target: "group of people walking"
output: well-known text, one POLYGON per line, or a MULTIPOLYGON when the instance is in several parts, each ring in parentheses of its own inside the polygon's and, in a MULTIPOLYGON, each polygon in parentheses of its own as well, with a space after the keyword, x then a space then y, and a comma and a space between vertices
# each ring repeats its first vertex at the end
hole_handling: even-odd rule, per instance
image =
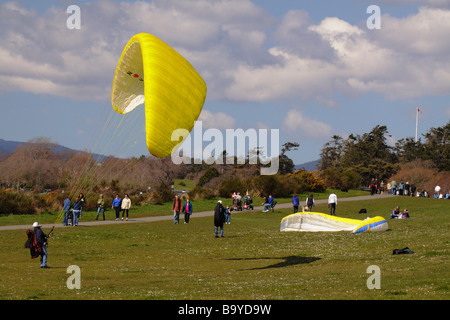
MULTIPOLYGON (((330 215, 335 215, 336 208, 337 204, 337 197, 335 193, 333 192, 332 191, 328 198, 328 207, 330 210, 330 215)), ((310 195, 306 198, 305 202, 306 206, 304 206, 302 211, 312 212, 311 211, 313 206, 315 206, 315 202, 314 197, 312 193, 310 193, 310 195)), ((297 194, 294 194, 292 200, 293 210, 296 214, 299 210, 300 202, 299 198, 297 194)))
MULTIPOLYGON (((314 196, 311 192, 310 194, 305 201, 305 206, 302 211, 308 211, 310 212, 315 204, 314 196)), ((299 210, 300 202, 299 198, 297 194, 294 194, 292 201, 293 209, 294 213, 297 213, 299 210)))
POLYGON ((172 210, 173 212, 173 223, 175 224, 179 224, 179 216, 181 211, 182 213, 183 211, 185 220, 184 224, 188 224, 189 223, 189 219, 193 212, 193 207, 189 199, 187 199, 185 204, 182 203, 182 200, 177 194, 173 200, 172 210))
POLYGON ((417 189, 415 185, 408 182, 404 183, 402 180, 399 184, 394 179, 393 181, 387 183, 388 192, 392 194, 392 195, 411 196, 415 196, 416 194, 416 189, 417 189))
MULTIPOLYGON (((131 207, 131 200, 128 195, 129 194, 125 194, 124 198, 122 200, 119 196, 119 194, 116 194, 116 195, 112 203, 112 204, 111 208, 115 210, 116 217, 116 221, 120 221, 120 212, 122 212, 122 217, 121 219, 123 222, 125 214, 126 214, 126 221, 128 221, 129 211, 131 207)), ((101 195, 100 194, 100 198, 97 203, 98 205, 97 215, 96 220, 98 220, 98 217, 101 210, 103 213, 103 220, 105 220, 104 209, 104 201, 102 204, 103 196, 101 195)))
MULTIPOLYGON (((68 196, 67 196, 63 203, 63 215, 64 213, 63 224, 65 226, 78 226, 79 220, 81 219, 83 207, 86 202, 84 195, 81 192, 78 197, 76 197, 72 205, 68 196)), ((117 193, 113 200, 111 208, 115 211, 116 221, 120 221, 120 214, 122 211, 122 216, 121 220, 128 219, 129 215, 129 211, 131 207, 131 200, 127 194, 125 194, 123 200, 117 193)), ((97 202, 97 212, 96 219, 97 221, 101 213, 105 221, 105 201, 101 193, 97 202)))
MULTIPOLYGON (((224 224, 231 224, 231 211, 229 206, 223 207, 222 200, 218 200, 218 201, 214 210, 214 235, 217 239, 220 235, 220 237, 224 237, 224 224)), ((184 204, 182 200, 177 194, 173 200, 172 208, 173 214, 173 223, 179 225, 180 213, 184 213, 184 224, 188 224, 191 216, 193 212, 193 208, 192 204, 188 198, 184 204)))
POLYGON ((64 211, 63 225, 66 226, 72 225, 73 226, 78 226, 79 221, 82 215, 83 206, 85 205, 85 198, 82 192, 75 199, 71 206, 69 197, 67 196, 63 203, 63 213, 64 211))

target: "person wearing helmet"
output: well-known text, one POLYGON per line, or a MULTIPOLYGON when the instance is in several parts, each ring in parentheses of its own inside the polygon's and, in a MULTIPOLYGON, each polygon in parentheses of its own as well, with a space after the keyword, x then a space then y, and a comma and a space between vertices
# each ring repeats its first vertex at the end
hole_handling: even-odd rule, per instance
POLYGON ((51 236, 52 235, 45 235, 41 229, 41 225, 37 222, 33 222, 33 226, 36 237, 36 241, 37 243, 42 249, 41 257, 40 262, 41 262, 40 267, 43 268, 49 268, 47 265, 47 247, 46 249, 47 243, 47 238, 51 236))

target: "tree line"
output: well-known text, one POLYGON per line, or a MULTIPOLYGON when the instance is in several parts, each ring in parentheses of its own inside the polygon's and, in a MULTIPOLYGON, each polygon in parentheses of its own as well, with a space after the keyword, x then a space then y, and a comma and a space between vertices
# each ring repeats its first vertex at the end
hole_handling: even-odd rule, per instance
POLYGON ((373 179, 386 180, 397 174, 406 167, 411 168, 411 162, 417 169, 426 168, 431 170, 439 177, 450 171, 450 149, 449 138, 450 122, 442 126, 431 129, 416 141, 411 137, 400 139, 393 146, 388 143, 389 132, 385 125, 376 125, 370 132, 359 135, 351 134, 346 138, 334 134, 324 146, 321 151, 318 169, 327 186, 338 188, 350 188, 362 185, 368 186, 373 179))
MULTIPOLYGON (((335 135, 322 148, 317 172, 295 171, 294 164, 287 154, 300 148, 299 143, 289 142, 283 144, 279 158, 279 173, 274 176, 260 176, 261 163, 252 164, 249 156, 244 163, 225 164, 208 164, 191 159, 191 163, 177 165, 172 162, 170 157, 161 159, 150 156, 145 156, 122 159, 111 157, 96 160, 90 152, 58 151, 57 144, 46 138, 36 138, 19 147, 11 154, 0 158, 0 200, 4 206, 0 213, 30 213, 44 211, 58 210, 64 194, 76 195, 82 191, 94 206, 99 192, 112 199, 116 193, 135 195, 134 203, 157 202, 169 201, 174 196, 171 187, 176 179, 185 179, 194 180, 197 186, 188 195, 194 199, 226 196, 235 191, 244 193, 248 190, 255 196, 268 196, 287 197, 306 191, 320 192, 327 188, 346 189, 368 186, 372 179, 384 180, 392 178, 419 183, 416 187, 431 190, 432 184, 441 184, 442 189, 450 188, 445 181, 450 181, 450 149, 448 139, 450 122, 441 127, 432 128, 416 142, 413 138, 400 139, 393 146, 388 143, 389 132, 386 126, 377 125, 370 132, 359 135, 351 134, 346 138, 335 135), (52 195, 39 196, 50 190, 58 190, 52 195)), ((225 150, 221 156, 227 156, 225 150)))
MULTIPOLYGON (((235 161, 228 165, 224 160, 222 164, 208 164, 203 161, 199 163, 193 159, 189 162, 178 164, 172 162, 171 157, 163 158, 156 158, 152 156, 145 156, 122 159, 114 157, 96 158, 91 152, 60 151, 59 145, 48 138, 35 138, 20 146, 11 154, 3 157, 0 161, 0 200, 3 204, 0 208, 0 213, 35 213, 59 210, 65 196, 74 197, 82 192, 85 196, 87 209, 94 209, 99 192, 103 194, 105 199, 112 199, 116 193, 122 194, 126 193, 131 196, 134 204, 153 203, 160 203, 172 200, 174 195, 172 188, 175 179, 184 179, 193 180, 197 186, 188 193, 192 199, 230 196, 235 190, 244 194, 248 189, 255 197, 271 195, 282 197, 305 190, 325 190, 325 184, 312 174, 304 172, 288 176, 295 169, 292 160, 286 156, 286 152, 299 146, 295 143, 285 143, 280 158, 280 174, 273 176, 260 176, 260 169, 264 164, 251 162, 250 154, 244 163, 235 161)), ((228 156, 224 150, 220 157, 228 156)))

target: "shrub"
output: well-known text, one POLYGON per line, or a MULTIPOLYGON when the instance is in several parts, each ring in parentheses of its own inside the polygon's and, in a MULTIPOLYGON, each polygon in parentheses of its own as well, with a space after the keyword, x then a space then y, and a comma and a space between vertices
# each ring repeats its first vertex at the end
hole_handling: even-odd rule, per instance
POLYGON ((159 186, 153 191, 150 196, 150 200, 157 203, 162 203, 170 201, 172 201, 174 197, 174 193, 172 191, 170 187, 162 185, 159 186))
POLYGON ((253 177, 247 180, 249 183, 252 196, 261 197, 271 195, 275 197, 279 197, 284 196, 286 192, 290 194, 290 189, 285 187, 287 187, 286 183, 282 183, 280 176, 276 175, 263 175, 259 176, 253 177))
POLYGON ((206 188, 199 186, 197 186, 189 192, 188 193, 189 198, 193 200, 204 199, 210 199, 215 197, 216 195, 214 191, 208 188, 206 188))
POLYGON ((0 190, 0 204, 1 202, 0 210, 0 214, 33 214, 37 212, 33 204, 33 199, 32 195, 7 191, 0 190))
POLYGON ((325 191, 327 186, 323 180, 316 177, 314 173, 300 169, 292 174, 287 175, 291 181, 291 185, 294 184, 291 191, 293 193, 300 193, 306 191, 321 192, 325 191))
POLYGON ((362 177, 359 173, 351 170, 347 170, 343 171, 342 169, 336 168, 329 168, 322 171, 320 175, 323 179, 325 185, 331 188, 336 189, 344 189, 357 188, 361 185, 362 177))
POLYGON ((199 180, 198 184, 196 185, 201 186, 203 186, 204 185, 212 179, 212 178, 220 176, 219 175, 219 173, 215 167, 212 167, 208 168, 199 180))
POLYGON ((244 183, 240 178, 234 177, 235 178, 230 178, 223 181, 219 184, 218 189, 218 195, 221 197, 229 197, 235 192, 240 192, 242 195, 245 194, 246 188, 244 183))
POLYGON ((414 161, 410 163, 402 165, 401 169, 394 175, 390 177, 388 181, 394 180, 398 183, 402 182, 409 182, 410 185, 415 185, 418 192, 427 191, 431 196, 434 192, 434 189, 437 184, 441 187, 441 192, 446 193, 450 190, 450 173, 446 171, 439 171, 431 165, 429 161, 424 161, 420 160, 418 161, 414 161))

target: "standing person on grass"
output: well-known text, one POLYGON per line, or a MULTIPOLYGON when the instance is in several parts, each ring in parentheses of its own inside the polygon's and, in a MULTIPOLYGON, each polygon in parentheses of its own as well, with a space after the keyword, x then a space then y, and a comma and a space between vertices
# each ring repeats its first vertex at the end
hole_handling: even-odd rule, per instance
POLYGON ((184 224, 188 224, 189 223, 190 215, 192 214, 193 208, 192 204, 191 204, 189 199, 185 200, 187 201, 183 206, 182 210, 184 214, 185 218, 185 220, 184 224))
POLYGON ((79 219, 81 219, 82 215, 83 206, 85 205, 85 195, 84 197, 83 193, 80 193, 78 199, 79 197, 80 204, 81 204, 79 216, 79 219))
POLYGON ((47 265, 47 259, 48 255, 47 250, 47 239, 52 236, 51 235, 51 234, 48 235, 44 234, 42 230, 41 231, 41 226, 38 222, 34 222, 33 225, 34 230, 36 239, 36 244, 42 249, 41 253, 40 264, 40 268, 44 268, 45 269, 49 268, 47 265))
POLYGON ((298 212, 298 208, 300 203, 297 193, 296 195, 295 193, 292 199, 293 211, 293 213, 297 213, 298 212))
POLYGON ((97 211, 96 220, 98 220, 99 214, 101 212, 102 212, 103 218, 104 221, 105 219, 105 213, 104 208, 105 202, 103 198, 103 194, 100 194, 99 198, 97 202, 97 207, 98 207, 97 211))
POLYGON ((78 226, 78 223, 81 215, 82 203, 81 199, 78 197, 77 197, 74 202, 73 205, 73 222, 72 226, 78 226))
POLYGON ((219 200, 215 208, 214 219, 214 223, 215 227, 214 232, 215 237, 218 238, 218 230, 220 227, 220 237, 224 237, 223 232, 224 232, 223 228, 225 220, 225 211, 221 200, 219 200))
POLYGON ((173 199, 173 204, 172 209, 174 216, 174 221, 173 219, 174 224, 178 224, 179 222, 179 216, 180 212, 182 209, 182 200, 178 197, 180 196, 176 195, 174 201, 173 199))
POLYGON ((310 212, 312 211, 312 207, 316 204, 315 203, 314 197, 312 193, 310 193, 310 194, 306 200, 306 206, 308 207, 308 211, 310 212))
POLYGON ((128 194, 125 194, 124 200, 123 198, 121 205, 122 213, 122 221, 123 221, 125 213, 126 213, 126 221, 128 221, 129 210, 131 207, 131 200, 128 196, 128 194))
POLYGON ((335 215, 335 212, 337 204, 337 197, 334 192, 332 192, 329 197, 328 200, 328 206, 330 209, 330 215, 335 215))
POLYGON ((116 221, 119 221, 121 206, 122 199, 120 199, 118 194, 116 194, 115 199, 113 201, 112 205, 112 209, 114 209, 116 214, 116 221))
POLYGON ((63 203, 63 211, 64 215, 63 224, 64 226, 68 226, 68 221, 70 206, 70 201, 68 196, 67 195, 63 203))
POLYGON ((231 222, 231 211, 229 205, 226 205, 228 206, 224 209, 225 211, 225 224, 230 224, 231 222))

